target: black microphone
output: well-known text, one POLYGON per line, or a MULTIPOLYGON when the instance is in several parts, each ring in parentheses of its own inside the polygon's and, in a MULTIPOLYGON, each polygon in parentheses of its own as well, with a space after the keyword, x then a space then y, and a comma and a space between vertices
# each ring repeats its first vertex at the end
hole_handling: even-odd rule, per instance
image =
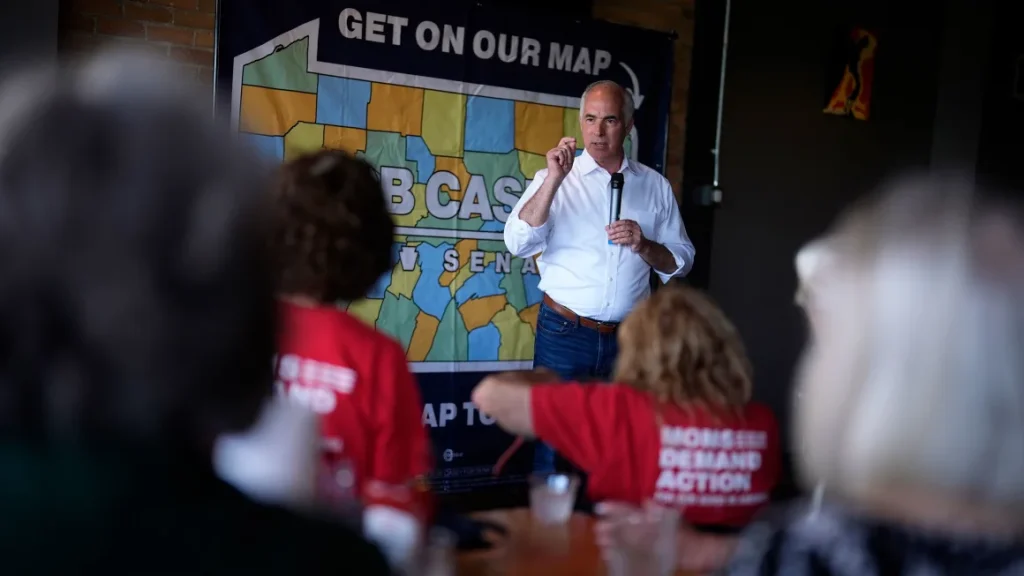
MULTIPOLYGON (((609 209, 609 216, 608 223, 609 225, 620 219, 621 203, 624 181, 624 177, 622 173, 615 173, 611 175, 611 191, 609 209)), ((613 243, 610 239, 607 244, 612 245, 613 243)))

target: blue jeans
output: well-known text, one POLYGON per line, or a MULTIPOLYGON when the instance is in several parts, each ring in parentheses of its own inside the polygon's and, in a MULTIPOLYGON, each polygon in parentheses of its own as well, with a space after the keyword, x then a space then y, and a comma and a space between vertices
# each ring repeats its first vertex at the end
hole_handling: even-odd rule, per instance
MULTIPOLYGON (((586 381, 591 380, 606 381, 611 375, 618 349, 615 333, 601 333, 596 330, 567 319, 542 303, 538 317, 535 344, 534 366, 548 368, 566 380, 586 381)), ((547 473, 555 471, 555 451, 548 445, 539 441, 535 446, 534 461, 534 472, 547 473)))

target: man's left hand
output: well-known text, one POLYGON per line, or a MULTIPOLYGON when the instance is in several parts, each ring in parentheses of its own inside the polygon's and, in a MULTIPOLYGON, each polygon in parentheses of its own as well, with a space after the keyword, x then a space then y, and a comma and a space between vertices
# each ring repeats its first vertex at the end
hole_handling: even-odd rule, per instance
POLYGON ((608 235, 608 239, 615 244, 629 247, 634 252, 639 251, 644 241, 644 237, 641 229, 638 223, 632 220, 619 220, 607 226, 606 231, 608 235))

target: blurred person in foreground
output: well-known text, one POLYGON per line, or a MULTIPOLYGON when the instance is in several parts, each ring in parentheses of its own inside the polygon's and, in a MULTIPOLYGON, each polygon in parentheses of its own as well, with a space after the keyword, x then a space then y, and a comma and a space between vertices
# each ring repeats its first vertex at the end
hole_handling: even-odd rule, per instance
POLYGON ((734 532, 744 527, 767 502, 778 477, 780 463, 779 438, 775 419, 769 408, 751 401, 752 371, 740 337, 723 312, 707 297, 693 288, 666 285, 636 307, 618 331, 619 355, 611 385, 538 383, 546 376, 528 373, 508 373, 486 377, 472 393, 479 410, 492 416, 503 429, 518 435, 540 438, 589 475, 588 492, 592 500, 636 507, 651 501, 661 506, 679 509, 694 539, 706 532, 734 532))
POLYGON ((826 487, 822 505, 790 507, 751 526, 741 539, 727 573, 805 575, 959 574, 994 575, 1024 574, 1024 355, 1024 206, 1020 201, 980 191, 964 180, 933 177, 903 178, 847 214, 829 234, 806 247, 797 258, 802 302, 811 325, 811 337, 799 367, 795 400, 799 470, 806 484, 826 487))
MULTIPOLYGON (((364 508, 362 519, 366 535, 380 542, 393 561, 401 561, 422 538, 429 514, 430 495, 424 486, 432 465, 429 440, 422 424, 420 394, 401 345, 340 307, 364 297, 376 281, 392 267, 393 225, 380 184, 370 164, 340 151, 324 150, 297 158, 282 166, 274 194, 275 219, 271 250, 277 275, 279 320, 278 351, 275 361, 277 393, 319 414, 322 420, 322 460, 328 489, 341 472, 364 508)), ((330 500, 331 492, 321 492, 321 499, 330 500)))
POLYGON ((360 573, 387 574, 386 560, 357 534, 335 525, 254 503, 214 476, 211 450, 217 436, 249 427, 272 388, 267 363, 273 352, 273 293, 259 198, 265 185, 251 158, 234 149, 227 135, 208 123, 199 99, 179 92, 182 84, 159 64, 133 55, 103 54, 79 68, 61 70, 45 68, 14 78, 0 89, 0 464, 0 559, 3 574, 143 573, 280 574, 338 573, 356 562, 366 567, 360 573))

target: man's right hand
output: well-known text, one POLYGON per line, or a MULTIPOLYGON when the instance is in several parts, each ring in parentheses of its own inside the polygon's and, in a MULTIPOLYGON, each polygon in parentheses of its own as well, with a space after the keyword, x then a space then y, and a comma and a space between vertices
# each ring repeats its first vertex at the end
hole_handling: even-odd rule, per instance
POLYGON ((564 137, 559 142, 557 146, 546 153, 546 160, 548 173, 548 177, 557 179, 558 182, 565 178, 571 169, 576 156, 576 139, 573 137, 564 137))

